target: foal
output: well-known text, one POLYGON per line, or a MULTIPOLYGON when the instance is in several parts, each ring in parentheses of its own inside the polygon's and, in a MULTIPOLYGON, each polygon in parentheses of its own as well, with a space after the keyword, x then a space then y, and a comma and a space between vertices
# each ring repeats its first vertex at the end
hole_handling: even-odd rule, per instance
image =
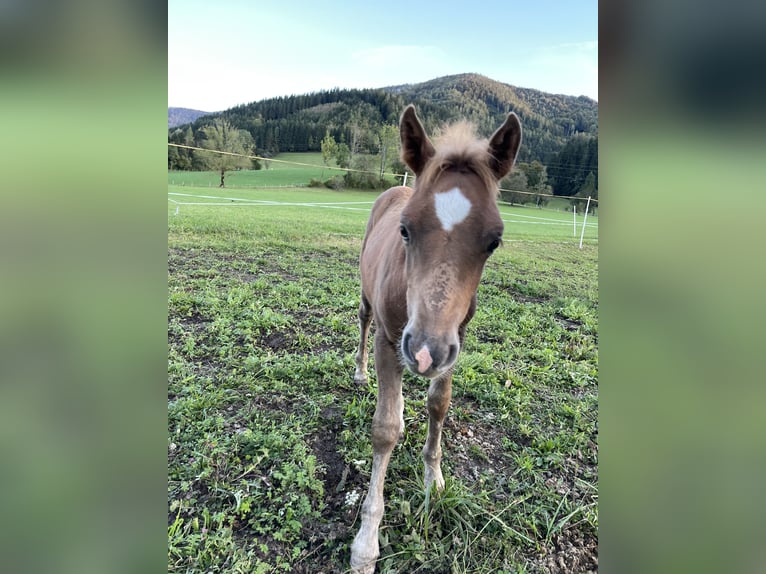
POLYGON ((434 148, 411 105, 406 108, 399 123, 403 159, 417 176, 414 189, 398 186, 385 191, 375 202, 368 222, 360 260, 362 290, 359 317, 361 336, 356 358, 355 382, 367 382, 367 341, 371 320, 375 318, 374 356, 378 383, 378 401, 372 424, 373 459, 370 486, 362 510, 362 523, 351 549, 351 570, 358 574, 372 574, 379 554, 378 529, 384 510, 383 491, 386 470, 393 449, 404 429, 402 386, 403 367, 431 379, 427 397, 429 417, 428 435, 423 449, 425 489, 445 487, 440 465, 442 425, 451 399, 452 371, 464 338, 465 327, 475 313, 477 288, 488 256, 500 245, 503 227, 496 203, 497 182, 512 169, 521 141, 521 125, 513 112, 487 142, 476 139, 472 127, 464 122, 448 127, 434 148))

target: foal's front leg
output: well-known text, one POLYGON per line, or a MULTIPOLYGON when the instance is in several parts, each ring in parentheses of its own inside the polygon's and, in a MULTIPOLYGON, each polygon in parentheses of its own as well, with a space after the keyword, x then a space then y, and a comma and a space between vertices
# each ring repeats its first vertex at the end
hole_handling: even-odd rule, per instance
POLYGON ((441 377, 433 379, 430 384, 427 397, 427 407, 429 414, 429 423, 426 441, 422 452, 424 463, 424 483, 426 490, 430 489, 431 485, 435 483, 438 490, 442 490, 445 484, 440 466, 442 455, 441 442, 443 423, 450 404, 452 387, 452 374, 449 372, 441 377))
MULTIPOLYGON (((441 444, 443 424, 450 404, 452 391, 452 370, 439 377, 431 380, 428 391, 427 400, 427 407, 429 415, 429 423, 426 441, 422 452, 424 463, 424 484, 427 492, 434 483, 438 490, 442 490, 445 484, 441 469, 442 450, 441 444)), ((477 303, 476 295, 474 295, 467 314, 458 331, 460 345, 462 349, 464 341, 466 326, 474 315, 477 303)))
POLYGON ((387 340, 382 330, 378 330, 375 335, 375 361, 378 380, 378 396, 376 409, 373 419, 372 428, 373 459, 369 491, 362 506, 362 522, 351 548, 351 569, 354 574, 373 574, 379 553, 378 530, 384 511, 384 502, 383 495, 386 470, 393 450, 403 430, 402 367, 399 363, 394 344, 387 340))

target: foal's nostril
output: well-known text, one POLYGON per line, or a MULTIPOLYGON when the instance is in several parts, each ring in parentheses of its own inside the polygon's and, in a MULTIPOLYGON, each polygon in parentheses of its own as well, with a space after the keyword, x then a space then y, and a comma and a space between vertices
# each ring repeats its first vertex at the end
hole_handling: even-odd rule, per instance
POLYGON ((445 364, 450 365, 456 360, 459 349, 458 345, 453 344, 449 346, 447 358, 445 364))
POLYGON ((405 333, 403 337, 401 348, 404 355, 407 360, 411 362, 415 361, 410 348, 411 335, 409 333, 405 333))

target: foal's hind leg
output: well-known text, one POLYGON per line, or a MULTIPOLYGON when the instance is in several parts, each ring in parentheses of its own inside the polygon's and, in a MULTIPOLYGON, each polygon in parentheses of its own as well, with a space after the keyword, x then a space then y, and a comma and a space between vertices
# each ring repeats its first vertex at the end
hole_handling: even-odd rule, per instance
POLYGON ((429 414, 429 423, 426 441, 422 452, 424 463, 424 483, 426 490, 430 489, 431 485, 435 483, 438 490, 442 490, 444 486, 444 481, 440 466, 442 455, 441 442, 443 423, 451 400, 452 384, 452 374, 449 372, 441 377, 432 380, 429 387, 427 398, 427 406, 429 414))
POLYGON ((354 378, 355 383, 362 385, 366 385, 367 381, 368 353, 367 343, 370 326, 372 319, 372 313, 370 305, 362 292, 358 314, 360 330, 360 341, 355 359, 356 363, 356 368, 354 378))
POLYGON ((379 553, 378 530, 384 511, 384 502, 383 495, 386 470, 393 450, 402 432, 403 401, 402 392, 402 367, 398 360, 394 344, 387 340, 381 329, 375 333, 375 349, 376 371, 378 379, 378 400, 372 423, 373 460, 369 490, 362 507, 362 522, 351 548, 351 569, 354 574, 373 574, 379 553))

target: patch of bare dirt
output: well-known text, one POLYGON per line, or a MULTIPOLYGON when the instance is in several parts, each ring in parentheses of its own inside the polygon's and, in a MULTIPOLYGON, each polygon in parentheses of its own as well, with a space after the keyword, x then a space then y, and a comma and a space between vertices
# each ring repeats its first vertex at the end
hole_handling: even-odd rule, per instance
POLYGON ((465 423, 448 414, 444 424, 445 432, 444 438, 445 458, 449 458, 454 475, 468 482, 473 482, 479 479, 481 475, 486 472, 500 476, 508 472, 511 461, 503 444, 503 439, 508 437, 508 433, 499 426, 480 422, 465 423))
POLYGON ((554 317, 557 323, 563 328, 568 331, 575 331, 579 330, 583 323, 569 319, 557 313, 554 317))
POLYGON ((541 570, 547 574, 595 574, 598 570, 598 546, 596 537, 587 536, 578 530, 570 529, 553 538, 551 547, 546 549, 545 555, 541 557, 537 563, 541 570))
POLYGON ((327 407, 321 413, 323 424, 309 441, 312 451, 323 469, 324 505, 320 518, 304 525, 305 529, 310 533, 308 554, 313 556, 296 565, 294 571, 298 574, 314 574, 335 572, 333 564, 344 563, 349 557, 341 551, 354 535, 353 529, 359 504, 347 504, 347 494, 354 491, 364 496, 367 486, 364 479, 353 465, 347 464, 339 451, 337 438, 342 429, 342 410, 336 407, 327 407))
POLYGON ((323 477, 325 502, 327 506, 325 514, 331 518, 345 512, 346 493, 355 488, 364 491, 366 487, 364 480, 353 465, 347 464, 339 451, 337 437, 342 429, 342 413, 340 409, 335 407, 326 407, 321 414, 322 419, 325 423, 313 437, 311 443, 312 450, 324 469, 323 477))
POLYGON ((254 344, 258 347, 270 349, 276 352, 285 351, 294 352, 296 349, 296 332, 288 326, 284 326, 277 330, 265 332, 258 336, 254 344))

